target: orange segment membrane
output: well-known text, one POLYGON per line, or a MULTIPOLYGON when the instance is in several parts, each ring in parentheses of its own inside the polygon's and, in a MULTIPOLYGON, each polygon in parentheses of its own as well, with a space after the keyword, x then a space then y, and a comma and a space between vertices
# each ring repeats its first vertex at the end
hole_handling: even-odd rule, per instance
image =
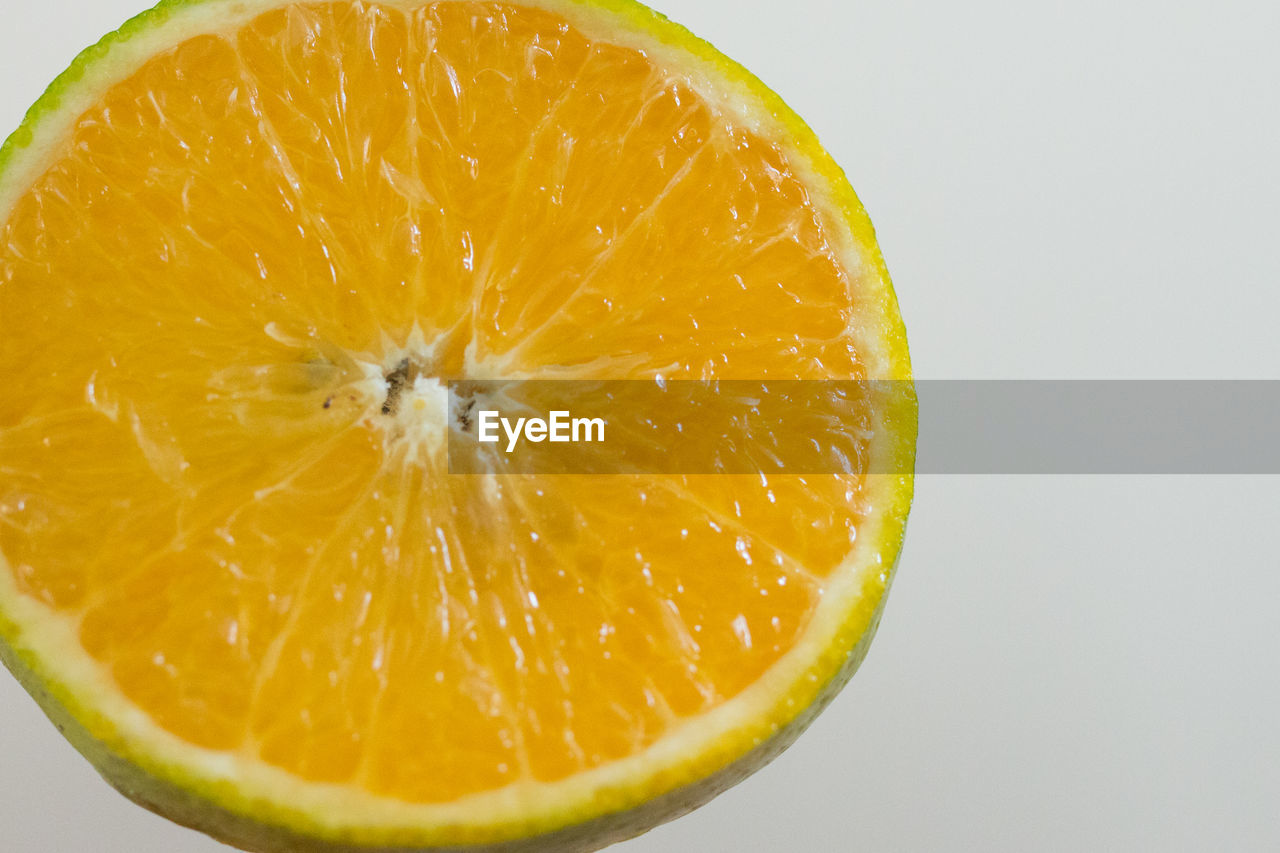
POLYGON ((544 12, 498 3, 438 2, 416 9, 346 2, 288 5, 232 31, 195 37, 150 61, 83 115, 50 166, 0 227, 0 548, 21 591, 64 617, 125 696, 171 733, 204 748, 253 756, 309 780, 351 784, 410 802, 443 802, 525 780, 553 781, 634 754, 747 689, 796 643, 870 509, 860 476, 448 476, 435 380, 460 377, 859 378, 864 373, 848 334, 854 295, 812 202, 783 152, 640 50, 614 46, 544 12), (384 414, 390 374, 408 359, 420 375, 392 414, 384 414))

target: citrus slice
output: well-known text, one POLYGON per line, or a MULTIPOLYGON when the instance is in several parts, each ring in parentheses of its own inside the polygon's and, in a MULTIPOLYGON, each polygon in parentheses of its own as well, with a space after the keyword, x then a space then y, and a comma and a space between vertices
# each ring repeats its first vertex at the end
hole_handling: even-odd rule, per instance
MULTIPOLYGON (((869 221, 843 176, 802 122, 756 79, 675 24, 628 0, 288 2, 272 0, 164 1, 84 53, 35 106, 0 154, 0 653, 70 740, 125 794, 168 817, 250 850, 372 850, 494 845, 503 849, 592 850, 697 806, 783 749, 859 664, 878 621, 910 505, 916 415, 910 399, 872 409, 854 432, 859 468, 820 475, 448 473, 447 435, 460 428, 443 389, 449 379, 910 379, 904 331, 869 221)), ((768 443, 766 422, 737 438, 768 443)))

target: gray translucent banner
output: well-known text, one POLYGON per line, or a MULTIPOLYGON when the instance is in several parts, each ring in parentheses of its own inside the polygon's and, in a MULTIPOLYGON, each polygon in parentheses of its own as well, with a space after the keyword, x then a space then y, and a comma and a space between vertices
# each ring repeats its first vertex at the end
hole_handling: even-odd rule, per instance
POLYGON ((511 380, 451 382, 450 473, 627 474, 746 474, 911 473, 901 456, 882 452, 893 432, 910 431, 912 406, 918 402, 919 428, 915 473, 936 474, 1280 474, 1280 381, 994 381, 926 380, 913 383, 886 381, 593 381, 511 380))

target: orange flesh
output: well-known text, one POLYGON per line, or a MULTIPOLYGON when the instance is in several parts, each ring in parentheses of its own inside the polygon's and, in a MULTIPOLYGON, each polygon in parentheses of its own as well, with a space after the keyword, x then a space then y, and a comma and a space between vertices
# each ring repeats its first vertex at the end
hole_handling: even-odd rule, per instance
POLYGON ((441 802, 526 779, 552 781, 633 754, 747 688, 794 645, 869 510, 861 477, 450 476, 420 407, 385 417, 382 376, 408 355, 431 376, 814 378, 863 375, 846 330, 856 296, 788 159, 641 52, 592 40, 552 14, 507 5, 441 2, 410 12, 372 4, 297 5, 263 15, 241 30, 195 38, 152 60, 80 119, 54 163, 14 207, 0 236, 0 547, 20 588, 78 626, 81 641, 129 699, 169 731, 197 745, 258 758, 310 780, 345 783, 411 802, 441 802))

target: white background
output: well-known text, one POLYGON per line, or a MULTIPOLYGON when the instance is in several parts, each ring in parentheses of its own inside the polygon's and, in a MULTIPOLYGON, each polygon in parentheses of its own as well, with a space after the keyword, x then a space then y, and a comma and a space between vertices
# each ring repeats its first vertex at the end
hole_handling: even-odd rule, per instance
MULTIPOLYGON (((847 171, 873 217, 901 299, 918 376, 930 378, 1280 378, 1280 94, 1279 7, 1269 2, 1012 2, 662 0, 655 5, 752 69, 806 118, 847 171)), ((894 851, 1280 850, 1280 479, 1260 477, 924 477, 920 478, 903 561, 879 636, 861 673, 796 746, 770 767, 693 815, 615 849, 622 853, 894 851)), ((225 848, 139 810, 109 790, 53 729, 12 679, 0 675, 0 848, 18 853, 211 853, 225 848)), ((0 132, 8 130, 75 53, 140 9, 144 0, 0 0, 0 132)))

